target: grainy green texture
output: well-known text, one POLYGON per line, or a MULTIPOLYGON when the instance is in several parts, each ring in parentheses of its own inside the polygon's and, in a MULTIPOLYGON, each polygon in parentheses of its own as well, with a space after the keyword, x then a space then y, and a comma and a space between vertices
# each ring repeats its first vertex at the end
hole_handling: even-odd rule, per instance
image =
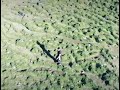
POLYGON ((119 58, 118 52, 119 46, 119 32, 118 28, 119 28, 118 22, 119 9, 118 0, 13 0, 15 1, 7 0, 1 0, 2 4, 1 25, 1 55, 2 53, 1 62, 1 79, 2 77, 1 86, 2 90, 119 90, 119 70, 118 72, 119 66, 119 62, 118 58, 119 58), (54 63, 52 59, 45 53, 43 51, 36 42, 37 41, 45 46, 46 49, 49 50, 52 56, 55 56, 57 52, 57 48, 60 47, 62 48, 62 65, 64 66, 59 66, 54 63), (86 75, 79 75, 82 70, 84 71, 86 75))

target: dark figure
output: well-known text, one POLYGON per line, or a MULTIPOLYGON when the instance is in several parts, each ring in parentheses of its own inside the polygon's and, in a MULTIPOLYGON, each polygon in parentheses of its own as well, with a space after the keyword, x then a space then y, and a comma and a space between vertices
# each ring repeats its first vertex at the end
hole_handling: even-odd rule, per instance
POLYGON ((62 52, 60 48, 58 48, 57 53, 56 59, 57 63, 57 64, 61 64, 61 60, 62 52))

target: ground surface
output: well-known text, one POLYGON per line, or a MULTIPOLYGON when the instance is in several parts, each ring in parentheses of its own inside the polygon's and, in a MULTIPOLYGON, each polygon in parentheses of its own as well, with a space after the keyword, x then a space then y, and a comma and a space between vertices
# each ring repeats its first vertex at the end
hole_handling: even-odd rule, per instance
POLYGON ((1 84, 2 90, 119 90, 119 70, 118 72, 119 66, 119 59, 118 61, 119 55, 119 31, 118 18, 119 12, 118 0, 13 0, 15 1, 7 0, 2 0, 1 13, 1 55, 2 53, 1 62, 1 73, 2 73, 1 77, 2 79, 1 84), (37 42, 38 42, 44 46, 46 51, 50 51, 49 53, 53 56, 55 56, 57 51, 58 47, 62 48, 62 66, 58 66, 49 55, 46 54, 37 42), (86 75, 79 75, 82 70, 84 71, 86 75))

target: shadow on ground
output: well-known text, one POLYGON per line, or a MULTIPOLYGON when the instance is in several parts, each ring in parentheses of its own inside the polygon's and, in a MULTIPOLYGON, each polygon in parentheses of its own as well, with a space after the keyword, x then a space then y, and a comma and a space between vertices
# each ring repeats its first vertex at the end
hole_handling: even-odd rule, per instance
POLYGON ((55 57, 50 54, 49 50, 46 49, 44 45, 37 41, 36 43, 40 46, 41 49, 42 47, 43 52, 44 52, 51 58, 53 58, 51 59, 55 62, 57 62, 55 57))

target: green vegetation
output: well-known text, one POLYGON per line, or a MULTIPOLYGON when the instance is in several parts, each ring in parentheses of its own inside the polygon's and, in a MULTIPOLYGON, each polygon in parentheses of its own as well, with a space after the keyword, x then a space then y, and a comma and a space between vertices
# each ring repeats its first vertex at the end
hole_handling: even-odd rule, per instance
POLYGON ((10 0, 2 0, 1 31, 1 55, 2 53, 1 60, 1 86, 2 90, 119 90, 119 62, 118 58, 119 58, 118 52, 119 44, 119 32, 118 28, 119 18, 118 19, 119 13, 119 2, 116 0, 21 0, 16 0, 12 4, 10 0), (37 43, 38 40, 52 56, 56 56, 57 50, 58 47, 62 48, 62 65, 60 66, 55 63, 40 47, 37 43), (85 74, 81 74, 81 71, 84 71, 85 74))

